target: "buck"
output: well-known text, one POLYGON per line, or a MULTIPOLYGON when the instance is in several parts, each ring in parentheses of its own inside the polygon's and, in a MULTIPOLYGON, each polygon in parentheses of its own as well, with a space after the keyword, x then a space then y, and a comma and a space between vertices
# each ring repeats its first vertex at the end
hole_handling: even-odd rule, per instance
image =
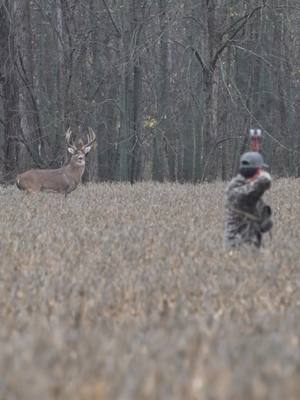
POLYGON ((33 192, 38 192, 42 191, 51 192, 64 193, 66 195, 75 190, 80 182, 85 169, 85 158, 91 149, 93 144, 96 140, 96 136, 93 130, 90 127, 87 136, 87 142, 85 145, 81 139, 77 145, 76 145, 71 138, 72 134, 70 127, 65 134, 68 152, 72 155, 69 163, 61 168, 55 169, 32 169, 18 175, 16 179, 16 184, 19 189, 24 190, 28 193, 33 192))

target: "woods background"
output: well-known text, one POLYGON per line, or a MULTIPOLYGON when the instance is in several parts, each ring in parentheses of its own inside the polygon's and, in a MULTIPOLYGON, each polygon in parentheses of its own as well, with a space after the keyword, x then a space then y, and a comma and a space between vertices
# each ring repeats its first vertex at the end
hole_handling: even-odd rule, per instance
POLYGON ((59 168, 66 160, 64 133, 70 125, 77 137, 84 134, 89 125, 97 133, 97 148, 89 157, 84 179, 99 181, 115 180, 134 181, 145 179, 200 182, 205 180, 228 179, 235 171, 240 153, 248 147, 248 128, 260 127, 264 130, 263 152, 273 174, 283 176, 299 176, 300 136, 298 132, 300 109, 300 7, 297 0, 80 0, 0 0, 0 177, 2 183, 12 182, 16 174, 32 166, 59 168))

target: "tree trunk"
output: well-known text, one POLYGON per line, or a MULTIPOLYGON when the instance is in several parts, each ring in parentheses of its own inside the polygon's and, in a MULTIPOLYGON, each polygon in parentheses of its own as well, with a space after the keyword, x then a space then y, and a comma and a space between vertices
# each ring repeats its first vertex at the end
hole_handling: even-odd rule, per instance
POLYGON ((142 70, 140 53, 141 37, 141 17, 139 22, 138 7, 140 1, 132 0, 132 7, 131 11, 132 17, 131 31, 134 38, 134 50, 136 53, 134 57, 133 70, 133 82, 132 115, 132 133, 133 137, 131 155, 131 161, 130 182, 133 183, 141 178, 141 141, 142 119, 142 70))
POLYGON ((34 75, 35 69, 32 44, 33 40, 31 20, 30 0, 25 0, 20 3, 19 9, 20 13, 19 17, 21 30, 18 39, 19 45, 18 64, 18 68, 20 84, 20 103, 21 125, 23 134, 23 138, 27 146, 22 146, 20 155, 21 169, 27 169, 32 162, 36 165, 47 164, 45 151, 39 112, 37 102, 34 80, 34 75))
POLYGON ((62 156, 64 152, 64 140, 63 136, 67 126, 72 122, 67 120, 66 109, 66 86, 67 72, 65 58, 66 56, 65 51, 65 40, 64 19, 65 19, 63 6, 63 0, 56 0, 56 23, 57 57, 57 79, 56 83, 57 109, 58 122, 57 124, 58 128, 55 137, 55 154, 59 154, 62 156))
POLYGON ((216 4, 215 0, 209 0, 207 7, 207 16, 206 20, 207 26, 207 44, 206 67, 203 68, 203 93, 204 97, 203 120, 203 166, 206 178, 210 180, 215 179, 217 174, 216 167, 216 160, 211 158, 214 156, 212 150, 217 137, 217 117, 218 113, 217 106, 218 78, 216 72, 216 66, 217 60, 215 60, 215 53, 217 48, 216 37, 216 4))
POLYGON ((12 182, 17 172, 18 160, 18 146, 20 127, 20 119, 18 111, 19 99, 19 89, 17 73, 15 68, 16 62, 16 42, 14 21, 13 17, 14 13, 15 3, 12 1, 5 0, 0 9, 0 82, 2 86, 3 96, 3 112, 4 134, 3 173, 1 180, 3 182, 12 182))
POLYGON ((120 141, 119 145, 120 153, 120 161, 119 174, 120 180, 125 181, 129 180, 129 170, 130 166, 129 159, 129 153, 131 137, 130 124, 130 118, 131 120, 130 111, 130 57, 128 45, 129 45, 129 33, 128 31, 123 34, 123 37, 121 43, 121 54, 124 61, 121 74, 122 78, 121 82, 120 95, 120 108, 121 112, 120 117, 120 141))
POLYGON ((167 0, 158 0, 159 22, 160 31, 159 50, 158 86, 157 90, 158 96, 158 124, 155 130, 155 136, 153 140, 153 159, 152 176, 153 180, 162 182, 168 174, 171 180, 175 180, 175 162, 174 155, 170 146, 172 140, 168 128, 168 104, 169 102, 168 97, 169 93, 168 84, 169 75, 168 68, 168 32, 167 9, 167 0), (167 166, 169 170, 169 175, 167 172, 167 166))

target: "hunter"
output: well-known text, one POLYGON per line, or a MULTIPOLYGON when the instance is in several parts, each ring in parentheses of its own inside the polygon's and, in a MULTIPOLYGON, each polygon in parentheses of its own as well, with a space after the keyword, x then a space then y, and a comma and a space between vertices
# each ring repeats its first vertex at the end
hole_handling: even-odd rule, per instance
POLYGON ((271 187, 271 177, 269 173, 263 169, 267 167, 260 153, 253 151, 243 154, 240 159, 239 174, 231 180, 226 190, 226 207, 225 230, 225 245, 228 247, 238 247, 245 244, 259 248, 262 243, 262 238, 263 234, 271 230, 273 224, 271 219, 272 211, 270 206, 266 205, 262 199, 263 193, 271 187))

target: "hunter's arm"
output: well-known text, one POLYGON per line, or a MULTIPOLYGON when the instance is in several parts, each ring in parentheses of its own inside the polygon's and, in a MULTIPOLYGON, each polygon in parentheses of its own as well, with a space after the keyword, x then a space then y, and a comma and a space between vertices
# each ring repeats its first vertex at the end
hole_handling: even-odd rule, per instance
POLYGON ((237 184, 230 185, 228 189, 228 193, 230 197, 234 197, 235 200, 240 201, 255 202, 262 196, 264 192, 270 188, 271 184, 271 180, 268 176, 260 175, 255 180, 245 183, 237 185, 237 184))

